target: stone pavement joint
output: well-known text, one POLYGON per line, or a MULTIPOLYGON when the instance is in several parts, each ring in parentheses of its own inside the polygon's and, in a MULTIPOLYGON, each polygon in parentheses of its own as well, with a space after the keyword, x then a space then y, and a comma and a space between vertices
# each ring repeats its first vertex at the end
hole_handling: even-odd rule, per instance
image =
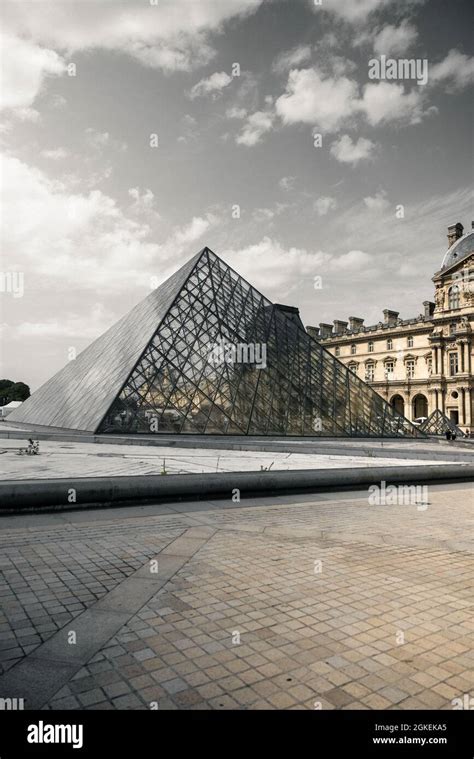
POLYGON ((28 693, 26 704, 28 709, 40 709, 73 677, 75 673, 121 629, 160 588, 164 586, 192 555, 200 549, 215 531, 208 528, 192 528, 173 541, 158 554, 80 615, 25 657, 0 678, 0 694, 8 694, 9 698, 22 698, 28 693), (68 634, 71 630, 76 634, 76 644, 68 643, 68 634), (158 561, 158 572, 154 574, 152 568, 152 561, 158 561))
MULTIPOLYGON (((86 550, 108 545, 108 558, 117 563, 127 549, 121 537, 142 541, 142 559, 122 592, 113 590, 90 608, 90 620, 97 629, 91 642, 76 620, 62 625, 62 648, 39 647, 27 659, 29 667, 14 666, 0 682, 0 696, 26 698, 26 708, 32 708, 30 693, 39 692, 44 709, 177 709, 314 709, 317 701, 325 709, 453 709, 452 700, 472 693, 472 598, 473 590, 472 485, 430 485, 428 509, 419 511, 415 505, 372 506, 361 492, 242 498, 240 505, 221 501, 68 514, 0 519, 0 542, 11 549, 11 584, 25 605, 39 599, 45 591, 36 587, 35 566, 25 561, 34 549, 36 562, 52 553, 61 559, 79 539, 86 550), (65 641, 71 628, 79 632, 75 659, 65 641), (149 557, 158 559, 161 585, 150 579, 149 557), (136 606, 148 594, 146 602, 131 614, 135 594, 136 606), (145 547, 159 547, 154 553, 145 553, 145 547)), ((71 563, 58 562, 61 578, 74 568, 71 563)), ((20 619, 18 632, 30 636, 30 628, 20 619)))

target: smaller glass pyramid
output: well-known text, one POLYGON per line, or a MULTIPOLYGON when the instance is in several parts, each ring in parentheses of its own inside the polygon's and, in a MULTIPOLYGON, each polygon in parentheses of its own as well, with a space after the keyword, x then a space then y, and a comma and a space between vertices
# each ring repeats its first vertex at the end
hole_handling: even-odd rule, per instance
POLYGON ((459 437, 464 437, 464 434, 460 428, 438 409, 437 409, 431 413, 431 414, 419 428, 423 432, 428 435, 445 435, 448 430, 455 433, 459 437))

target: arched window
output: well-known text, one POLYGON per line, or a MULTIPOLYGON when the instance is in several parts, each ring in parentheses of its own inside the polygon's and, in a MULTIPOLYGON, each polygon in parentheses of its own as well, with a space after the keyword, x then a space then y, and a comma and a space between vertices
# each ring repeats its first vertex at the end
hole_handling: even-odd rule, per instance
POLYGON ((355 344, 352 344, 350 349, 351 355, 355 355, 357 349, 355 344))
POLYGON ((373 341, 369 341, 368 344, 368 352, 374 352, 374 343, 373 341))
POLYGON ((335 348, 335 355, 336 357, 340 356, 340 348, 339 346, 335 348))
POLYGON ((409 348, 413 347, 413 336, 409 335, 407 339, 407 345, 409 348))
POLYGON ((392 350, 393 348, 393 341, 390 337, 388 340, 387 338, 387 350, 392 350))
POLYGON ((405 412, 405 410, 404 406, 405 406, 403 397, 398 394, 393 396, 390 402, 392 407, 394 408, 397 413, 403 416, 405 412))
POLYGON ((424 418, 428 417, 428 402, 426 397, 422 394, 418 394, 413 398, 412 405, 412 409, 413 419, 417 419, 424 418))
POLYGON ((460 293, 458 285, 454 285, 449 288, 448 295, 448 301, 449 309, 456 309, 460 307, 460 293))

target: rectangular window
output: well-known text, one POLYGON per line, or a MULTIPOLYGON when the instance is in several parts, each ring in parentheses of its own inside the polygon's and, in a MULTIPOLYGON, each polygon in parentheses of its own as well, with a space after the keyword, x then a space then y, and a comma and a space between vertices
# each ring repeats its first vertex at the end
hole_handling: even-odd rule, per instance
POLYGON ((449 361, 450 375, 452 376, 457 374, 458 372, 458 353, 456 352, 452 352, 450 353, 449 354, 449 361))
POLYGON ((414 378, 415 374, 415 362, 412 360, 408 360, 406 363, 406 375, 408 379, 414 378))
POLYGON ((392 361, 389 361, 385 362, 385 375, 388 380, 393 379, 394 373, 394 362, 392 361))
POLYGON ((366 381, 374 381, 374 378, 375 368, 373 364, 370 364, 366 366, 366 373, 365 377, 366 381))
POLYGON ((340 347, 336 347, 335 350, 335 355, 338 356, 340 355, 340 347))

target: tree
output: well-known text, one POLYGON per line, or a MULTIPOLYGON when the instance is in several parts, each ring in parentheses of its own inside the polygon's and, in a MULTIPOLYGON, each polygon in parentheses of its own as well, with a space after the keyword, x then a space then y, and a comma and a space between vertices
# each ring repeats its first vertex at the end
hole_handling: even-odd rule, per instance
POLYGON ((29 386, 22 382, 14 382, 3 378, 0 382, 0 405, 5 405, 12 401, 25 401, 30 395, 30 390, 29 386))
POLYGON ((7 402, 7 394, 9 390, 14 383, 10 380, 4 379, 0 379, 0 405, 4 406, 7 402))

